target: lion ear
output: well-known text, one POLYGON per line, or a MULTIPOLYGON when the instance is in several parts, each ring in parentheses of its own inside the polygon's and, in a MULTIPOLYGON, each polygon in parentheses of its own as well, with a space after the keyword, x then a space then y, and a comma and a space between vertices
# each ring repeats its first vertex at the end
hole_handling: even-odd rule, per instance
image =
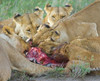
POLYGON ((39 17, 43 19, 43 16, 44 12, 41 8, 37 7, 35 7, 34 12, 35 10, 34 14, 35 12, 39 17))
POLYGON ((14 16, 14 18, 20 17, 22 15, 18 13, 17 12, 14 16))
POLYGON ((45 13, 49 13, 51 9, 51 5, 49 4, 50 3, 46 4, 44 10, 47 12, 45 13))
POLYGON ((14 32, 13 28, 6 26, 4 26, 2 30, 4 34, 5 34, 10 37, 11 36, 15 33, 14 32))
POLYGON ((15 14, 13 18, 13 21, 16 22, 21 22, 21 17, 23 17, 19 14, 15 14))
POLYGON ((65 8, 68 14, 70 15, 71 11, 72 13, 73 8, 71 4, 66 3, 65 8))

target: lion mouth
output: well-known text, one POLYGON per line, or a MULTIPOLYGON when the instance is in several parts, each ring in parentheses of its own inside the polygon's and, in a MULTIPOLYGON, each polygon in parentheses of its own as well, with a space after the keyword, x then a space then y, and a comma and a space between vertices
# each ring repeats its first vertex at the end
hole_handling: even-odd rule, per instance
POLYGON ((33 40, 30 38, 26 40, 26 43, 29 43, 30 46, 33 47, 33 40))

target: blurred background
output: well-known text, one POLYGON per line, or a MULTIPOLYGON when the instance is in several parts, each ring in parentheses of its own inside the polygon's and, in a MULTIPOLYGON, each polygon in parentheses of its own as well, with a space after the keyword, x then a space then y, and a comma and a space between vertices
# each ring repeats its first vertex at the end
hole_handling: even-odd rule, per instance
MULTIPOLYGON (((96 0, 0 0, 0 20, 2 20, 10 18, 16 13, 20 13, 21 14, 26 13, 30 13, 34 12, 34 8, 37 6, 42 7, 40 8, 44 9, 45 4, 49 3, 53 6, 65 6, 66 3, 68 3, 72 4, 73 8, 73 10, 72 14, 76 13, 77 12, 86 6, 95 1, 96 0)), ((45 14, 44 15, 45 17, 45 14)))

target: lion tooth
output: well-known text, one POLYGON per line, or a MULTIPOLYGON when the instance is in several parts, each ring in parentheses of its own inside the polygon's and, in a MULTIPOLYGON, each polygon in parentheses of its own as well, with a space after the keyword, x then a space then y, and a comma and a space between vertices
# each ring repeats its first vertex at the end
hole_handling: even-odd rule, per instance
POLYGON ((30 38, 25 41, 28 42, 29 42, 30 38))

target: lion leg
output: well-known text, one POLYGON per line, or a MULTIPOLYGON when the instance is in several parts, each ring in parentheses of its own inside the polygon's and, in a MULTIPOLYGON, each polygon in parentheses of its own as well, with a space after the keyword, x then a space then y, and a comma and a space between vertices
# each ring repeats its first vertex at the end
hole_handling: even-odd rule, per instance
POLYGON ((13 52, 8 53, 8 55, 10 59, 12 65, 12 69, 15 69, 19 71, 24 71, 28 73, 34 75, 32 74, 39 75, 40 75, 50 70, 53 70, 51 68, 40 65, 33 63, 28 60, 17 51, 13 48, 11 50, 9 47, 8 51, 9 49, 13 52))
POLYGON ((65 72, 68 74, 70 74, 74 76, 75 77, 81 77, 85 75, 89 72, 90 72, 90 64, 86 62, 79 60, 73 60, 68 62, 66 67, 65 68, 65 72))
POLYGON ((11 75, 11 67, 9 59, 6 55, 6 52, 0 50, 0 81, 8 81, 6 80, 10 79, 11 75))

